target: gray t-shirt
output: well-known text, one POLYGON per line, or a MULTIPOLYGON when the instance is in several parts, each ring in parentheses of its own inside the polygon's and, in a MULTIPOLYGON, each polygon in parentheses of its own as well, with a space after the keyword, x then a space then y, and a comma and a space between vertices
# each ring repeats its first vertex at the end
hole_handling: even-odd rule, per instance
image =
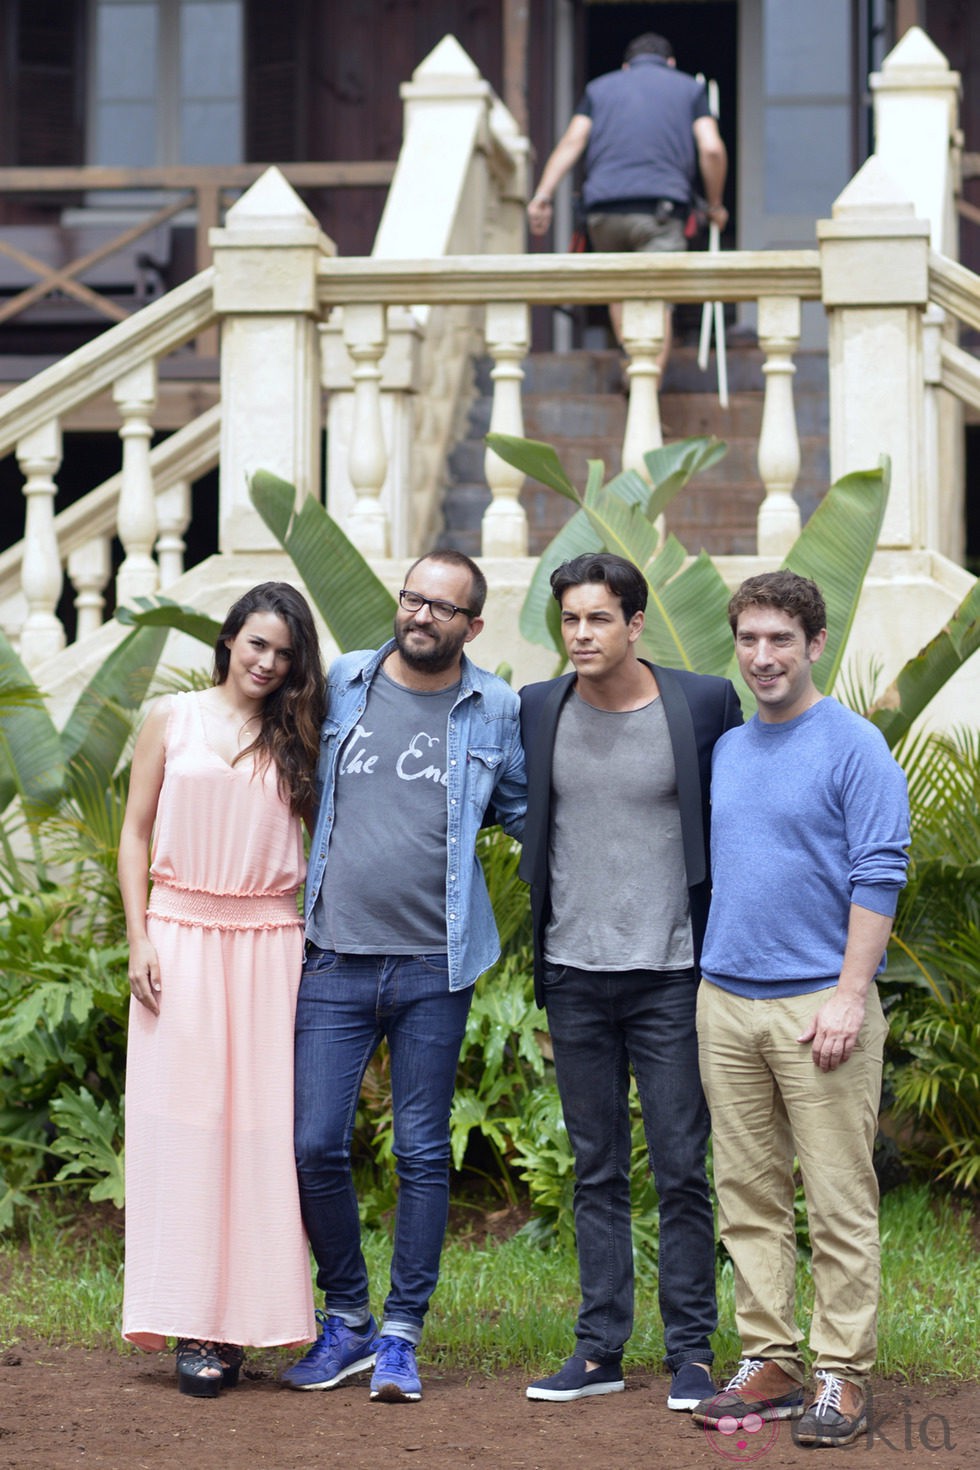
POLYGON ((556 732, 553 759, 549 857, 551 914, 544 937, 544 957, 549 963, 596 971, 665 970, 691 967, 694 958, 674 759, 661 699, 634 711, 614 712, 593 708, 573 692, 563 705, 556 732))
POLYGON ((340 751, 335 778, 335 815, 323 882, 309 923, 309 935, 318 946, 344 954, 446 953, 447 749, 448 718, 458 696, 459 682, 433 694, 401 687, 379 670, 371 685, 365 711, 340 751))

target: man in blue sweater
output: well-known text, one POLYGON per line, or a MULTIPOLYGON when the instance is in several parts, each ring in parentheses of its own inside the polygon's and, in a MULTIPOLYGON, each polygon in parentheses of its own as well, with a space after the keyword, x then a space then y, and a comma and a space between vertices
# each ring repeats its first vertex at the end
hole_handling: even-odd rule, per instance
POLYGON ((786 570, 750 578, 733 595, 728 610, 741 674, 757 701, 758 714, 716 743, 712 772, 712 900, 702 960, 697 1022, 701 1075, 712 1119, 714 1170, 722 1238, 733 1261, 742 1361, 726 1390, 696 1406, 692 1418, 711 1428, 755 1414, 764 1419, 798 1419, 793 1439, 806 1446, 847 1445, 867 1429, 865 1383, 875 1359, 879 1273, 878 1190, 872 1162, 886 1030, 876 986, 906 870, 909 826, 906 780, 875 726, 818 691, 812 675, 827 638, 824 600, 814 583, 786 570), (804 1371, 795 1316, 794 1155, 798 1157, 808 1208, 815 1296, 810 1340, 818 1391, 804 1413, 804 1371))

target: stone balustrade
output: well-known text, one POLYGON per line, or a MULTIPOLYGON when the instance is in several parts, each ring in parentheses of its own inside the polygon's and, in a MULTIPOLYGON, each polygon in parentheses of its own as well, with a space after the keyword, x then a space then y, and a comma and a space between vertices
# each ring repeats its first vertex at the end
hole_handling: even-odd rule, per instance
MULTIPOLYGON (((204 321, 223 320, 220 550, 231 553, 271 547, 270 536, 247 500, 246 475, 259 465, 277 470, 307 494, 319 494, 320 389, 327 386, 330 419, 332 466, 342 455, 346 502, 331 476, 327 504, 366 557, 407 556, 432 543, 443 462, 434 463, 427 442, 457 385, 440 376, 430 328, 450 361, 484 345, 492 364, 492 429, 519 435, 523 430, 521 391, 529 340, 529 303, 623 300, 624 345, 631 388, 621 463, 644 472, 643 453, 662 443, 657 359, 663 341, 665 302, 753 301, 763 356, 764 406, 757 464, 764 495, 758 518, 759 554, 782 557, 799 532, 799 512, 791 493, 801 464, 792 388, 803 301, 823 300, 829 314, 833 475, 873 463, 884 445, 893 458, 893 488, 883 545, 920 549, 936 529, 928 498, 926 388, 976 393, 980 372, 973 358, 939 338, 927 379, 925 349, 931 290, 967 317, 977 312, 977 286, 969 273, 929 251, 928 232, 874 158, 846 189, 819 233, 820 251, 735 252, 722 256, 448 256, 435 266, 427 260, 338 260, 282 177, 271 171, 231 211, 215 242, 212 300, 200 296, 192 318, 181 301, 170 333, 161 333, 168 297, 153 305, 158 329, 137 361, 129 337, 141 328, 136 316, 81 351, 101 350, 88 378, 58 363, 63 383, 45 395, 44 373, 30 398, 20 388, 0 402, 0 442, 15 420, 11 399, 21 394, 29 428, 13 439, 24 477, 25 516, 20 647, 29 665, 51 656, 65 640, 56 614, 65 567, 74 581, 84 631, 100 616, 107 552, 96 536, 87 547, 60 545, 54 509, 61 450, 57 402, 67 411, 108 384, 119 413, 122 467, 115 527, 126 555, 117 575, 117 601, 150 594, 176 573, 187 512, 188 485, 169 484, 167 500, 155 482, 151 450, 158 358, 164 345, 204 321), (42 420, 37 395, 50 406, 42 420), (256 286, 276 284, 256 299, 256 286)), ((483 555, 525 557, 528 537, 519 474, 488 452, 485 472, 492 497, 483 522, 483 555)))
MULTIPOLYGON (((77 639, 82 639, 101 627, 111 569, 111 543, 118 534, 124 476, 122 470, 61 513, 53 514, 53 492, 61 461, 61 445, 56 420, 18 441, 17 453, 25 478, 26 537, 0 554, 0 623, 7 637, 18 643, 27 663, 37 663, 64 645, 65 631, 55 614, 66 571, 73 589, 77 639), (27 478, 34 480, 28 497, 27 478)), ((148 466, 154 492, 157 529, 155 574, 161 591, 171 587, 184 574, 184 537, 191 518, 191 483, 218 465, 221 406, 215 406, 149 452, 148 466)))

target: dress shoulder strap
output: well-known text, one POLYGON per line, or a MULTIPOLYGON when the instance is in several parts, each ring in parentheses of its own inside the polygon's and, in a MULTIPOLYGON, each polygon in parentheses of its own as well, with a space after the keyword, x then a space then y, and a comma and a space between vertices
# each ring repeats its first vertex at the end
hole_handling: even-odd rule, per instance
POLYGON ((165 736, 165 744, 168 751, 202 734, 202 722, 196 691, 180 691, 169 696, 170 705, 165 736))

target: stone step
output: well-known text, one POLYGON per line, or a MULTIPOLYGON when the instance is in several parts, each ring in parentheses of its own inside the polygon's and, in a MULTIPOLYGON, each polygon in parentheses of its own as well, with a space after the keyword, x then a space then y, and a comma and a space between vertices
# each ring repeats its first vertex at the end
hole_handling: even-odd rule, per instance
MULTIPOLYGON (((665 442, 710 434, 727 442, 725 458, 686 487, 668 513, 667 526, 689 550, 721 554, 749 553, 754 549, 757 510, 763 496, 757 461, 764 401, 763 354, 750 336, 734 340, 728 355, 730 402, 726 409, 719 404, 714 360, 704 374, 697 366, 695 347, 679 345, 672 355, 660 401, 665 442)), ((619 351, 581 350, 568 353, 535 353, 526 360, 522 400, 525 436, 551 443, 573 484, 585 486, 589 460, 601 459, 607 480, 619 471, 627 402, 621 390, 623 356, 619 351)), ((485 436, 489 426, 492 402, 491 361, 484 357, 475 364, 476 395, 471 406, 466 435, 450 454, 442 542, 478 556, 481 518, 490 499, 484 473, 485 436)), ((801 352, 795 356, 794 396, 801 453, 801 470, 794 492, 805 522, 829 485, 827 370, 826 353, 801 352)), ((529 480, 520 497, 528 517, 531 554, 539 555, 575 507, 556 493, 529 480)))
MULTIPOLYGON (((685 392, 717 394, 717 366, 715 354, 711 353, 707 367, 703 372, 698 365, 696 347, 674 347, 669 361, 662 390, 663 394, 685 392)), ((726 356, 729 389, 731 393, 763 390, 765 378, 763 371, 765 355, 753 341, 741 341, 729 346, 726 356)), ((805 349, 793 355, 795 392, 815 391, 826 393, 828 384, 827 353, 821 350, 805 349)))

